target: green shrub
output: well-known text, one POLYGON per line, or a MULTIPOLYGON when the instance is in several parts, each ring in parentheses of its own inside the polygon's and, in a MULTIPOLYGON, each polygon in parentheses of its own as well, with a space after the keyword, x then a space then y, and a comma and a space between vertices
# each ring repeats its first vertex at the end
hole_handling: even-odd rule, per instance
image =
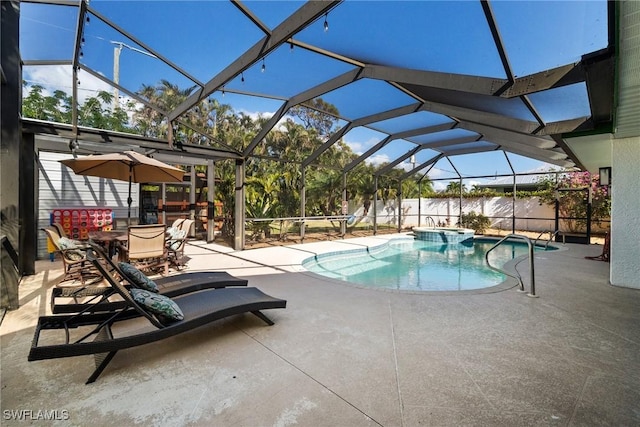
POLYGON ((473 229, 476 234, 483 234, 486 229, 490 226, 490 220, 485 216, 481 214, 476 214, 475 210, 470 212, 462 215, 461 222, 457 225, 466 228, 473 229))

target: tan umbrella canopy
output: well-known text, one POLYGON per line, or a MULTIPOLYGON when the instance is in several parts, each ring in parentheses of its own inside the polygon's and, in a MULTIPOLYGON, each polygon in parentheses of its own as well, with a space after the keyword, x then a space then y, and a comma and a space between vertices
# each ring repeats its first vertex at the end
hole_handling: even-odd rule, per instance
POLYGON ((92 155, 80 158, 59 161, 70 168, 77 174, 120 180, 129 182, 128 211, 128 218, 130 218, 131 205, 132 201, 131 194, 131 182, 182 182, 184 173, 182 170, 133 151, 124 151, 124 152, 99 155, 92 155))

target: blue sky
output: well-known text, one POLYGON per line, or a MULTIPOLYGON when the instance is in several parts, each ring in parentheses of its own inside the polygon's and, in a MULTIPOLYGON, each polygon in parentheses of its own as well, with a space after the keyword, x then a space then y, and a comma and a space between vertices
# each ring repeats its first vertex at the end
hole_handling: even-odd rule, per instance
MULTIPOLYGON (((328 32, 323 30, 324 16, 295 36, 296 40, 369 62, 393 66, 501 78, 505 76, 479 1, 414 1, 410 2, 346 1, 327 14, 328 32)), ((92 0, 90 6, 163 57, 181 67, 193 79, 205 83, 263 37, 262 33, 230 3, 218 1, 112 1, 92 0)), ((491 4, 515 76, 522 76, 580 60, 581 55, 607 46, 606 1, 495 1, 491 4)), ((226 88, 278 97, 289 97, 352 69, 351 65, 284 45, 264 58, 265 72, 260 62, 244 72, 244 83, 239 77, 227 83, 226 88)), ((76 8, 22 3, 21 48, 23 59, 71 59, 76 25, 76 8)), ((352 119, 413 102, 407 96, 378 81, 360 81, 325 95, 323 99, 336 105, 344 117, 352 119)), ((132 91, 138 90, 142 84, 155 84, 162 78, 184 87, 193 86, 193 82, 157 59, 124 48, 120 57, 120 83, 132 91)), ((146 49, 93 17, 85 27, 82 63, 109 78, 113 75, 113 40, 140 49, 146 49)), ((585 114, 586 89, 576 84, 549 93, 532 95, 532 100, 547 122, 585 114)), ((509 167, 501 152, 486 155, 456 156, 453 163, 463 175, 510 173, 509 167)), ((257 1, 245 3, 264 24, 272 29, 304 3, 295 1, 257 1)), ((279 108, 282 101, 216 92, 214 97, 240 111, 252 114, 271 114, 279 108)), ((62 67, 24 67, 24 79, 71 92, 71 69, 62 67)), ((347 143, 357 152, 363 152, 387 135, 359 127, 345 136, 347 143)), ((415 146, 405 141, 395 141, 377 154, 373 161, 392 160, 415 146)), ((109 86, 81 72, 81 93, 89 94, 98 89, 110 90, 109 86)), ((541 167, 540 162, 509 155, 517 173, 541 167)), ((443 161, 435 167, 430 177, 457 176, 448 162, 443 161)), ((424 150, 418 156, 418 162, 427 160, 431 154, 424 150)))

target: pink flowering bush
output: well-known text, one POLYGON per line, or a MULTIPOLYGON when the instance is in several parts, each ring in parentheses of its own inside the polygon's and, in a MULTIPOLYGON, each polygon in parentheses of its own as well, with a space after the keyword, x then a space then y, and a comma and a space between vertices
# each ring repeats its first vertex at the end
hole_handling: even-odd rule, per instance
POLYGON ((571 232, 584 231, 587 220, 587 208, 589 193, 591 194, 592 221, 599 225, 601 221, 609 218, 611 203, 608 186, 599 186, 599 175, 592 175, 588 172, 573 172, 559 174, 556 181, 556 175, 546 176, 539 180, 540 189, 544 190, 540 196, 541 202, 554 206, 557 198, 559 202, 559 215, 561 219, 565 220, 571 232))

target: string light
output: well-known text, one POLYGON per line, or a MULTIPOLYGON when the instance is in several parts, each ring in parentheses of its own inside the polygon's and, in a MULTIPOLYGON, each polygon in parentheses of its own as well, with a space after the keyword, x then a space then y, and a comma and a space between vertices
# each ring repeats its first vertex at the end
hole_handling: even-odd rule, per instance
POLYGON ((326 33, 329 29, 329 25, 327 20, 328 14, 329 13, 325 14, 324 26, 324 30, 326 33))
POLYGON ((245 81, 244 76, 242 71, 241 76, 241 82, 244 83, 245 81))
POLYGON ((290 51, 292 54, 294 49, 294 45, 291 41, 290 43, 290 51))
POLYGON ((90 22, 90 16, 87 16, 86 19, 86 23, 89 24, 90 22))
POLYGON ((265 60, 263 57, 262 59, 261 72, 264 73, 266 69, 265 60))
POLYGON ((223 85, 222 90, 222 95, 224 98, 225 94, 225 89, 223 85))

